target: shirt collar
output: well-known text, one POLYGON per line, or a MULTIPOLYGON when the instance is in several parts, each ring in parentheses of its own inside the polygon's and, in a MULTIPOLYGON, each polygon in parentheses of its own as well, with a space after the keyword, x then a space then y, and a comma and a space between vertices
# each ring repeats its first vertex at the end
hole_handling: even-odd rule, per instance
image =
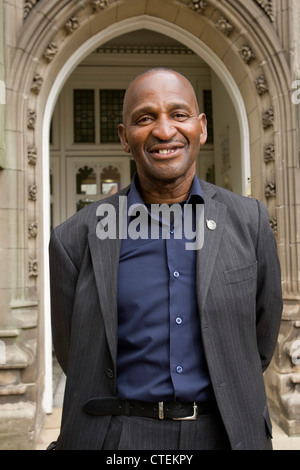
MULTIPOLYGON (((137 172, 135 174, 128 195, 128 207, 129 207, 135 204, 141 205, 145 205, 145 204, 140 195, 138 190, 139 186, 139 181, 137 172)), ((199 179, 197 175, 195 175, 192 183, 188 199, 187 199, 186 203, 196 202, 197 198, 199 203, 204 203, 204 196, 202 188, 199 179), (199 200, 201 197, 201 201, 199 200)))

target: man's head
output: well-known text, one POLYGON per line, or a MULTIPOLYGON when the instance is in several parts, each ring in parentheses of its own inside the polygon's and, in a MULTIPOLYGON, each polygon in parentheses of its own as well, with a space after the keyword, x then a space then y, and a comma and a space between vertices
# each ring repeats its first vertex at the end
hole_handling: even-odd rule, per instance
POLYGON ((139 177, 148 181, 166 183, 194 175, 196 167, 196 160, 200 147, 206 140, 206 118, 204 114, 200 114, 195 93, 191 84, 184 76, 171 70, 158 68, 150 70, 138 76, 129 86, 125 94, 123 112, 123 124, 119 124, 119 135, 124 151, 131 154, 136 161, 139 177))

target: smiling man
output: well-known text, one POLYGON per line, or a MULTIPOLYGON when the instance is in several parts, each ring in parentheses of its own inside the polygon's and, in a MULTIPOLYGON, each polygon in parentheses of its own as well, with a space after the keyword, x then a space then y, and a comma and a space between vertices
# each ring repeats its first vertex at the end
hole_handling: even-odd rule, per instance
POLYGON ((105 200, 86 207, 53 231, 50 244, 51 296, 53 339, 57 357, 67 377, 61 432, 55 449, 152 450, 271 450, 271 428, 263 377, 263 373, 270 363, 276 344, 282 309, 280 271, 275 242, 265 207, 259 201, 239 196, 198 179, 196 172, 196 161, 200 148, 206 141, 206 118, 199 111, 194 91, 189 81, 179 73, 166 69, 152 69, 140 75, 129 85, 124 100, 123 123, 119 125, 119 135, 124 151, 131 154, 136 161, 137 172, 130 186, 105 200), (129 209, 124 222, 129 229, 143 222, 146 226, 139 232, 148 235, 121 237, 99 236, 100 215, 112 206, 114 214, 121 214, 124 198, 129 209), (191 224, 191 233, 202 231, 204 243, 197 249, 187 250, 186 232, 178 236, 177 225, 191 224), (153 221, 160 227, 162 236, 151 238, 153 221), (197 224, 199 206, 204 212, 205 224, 197 224), (163 207, 167 208, 169 215, 175 205, 174 216, 165 221, 163 207), (161 214, 153 210, 158 204, 162 210, 161 214))

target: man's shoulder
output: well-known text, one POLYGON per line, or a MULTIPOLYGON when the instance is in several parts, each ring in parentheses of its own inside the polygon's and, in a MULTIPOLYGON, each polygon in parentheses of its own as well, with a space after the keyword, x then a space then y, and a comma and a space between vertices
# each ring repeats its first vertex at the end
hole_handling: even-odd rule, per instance
POLYGON ((253 208, 257 209, 257 204, 263 204, 253 198, 239 194, 222 187, 216 185, 202 180, 200 180, 201 186, 203 190, 204 196, 204 201, 206 198, 211 198, 220 203, 226 205, 228 209, 238 210, 244 207, 253 208))

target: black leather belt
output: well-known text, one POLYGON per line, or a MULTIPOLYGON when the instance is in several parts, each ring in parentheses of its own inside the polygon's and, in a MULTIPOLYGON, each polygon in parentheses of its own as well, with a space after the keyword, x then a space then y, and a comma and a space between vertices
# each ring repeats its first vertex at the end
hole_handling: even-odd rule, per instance
POLYGON ((83 409, 86 413, 97 416, 110 415, 115 415, 136 416, 162 419, 185 420, 196 420, 199 415, 207 414, 215 412, 217 408, 215 403, 206 402, 204 403, 182 403, 173 401, 171 402, 161 402, 155 403, 132 400, 127 400, 116 398, 102 398, 96 397, 90 399, 83 405, 83 409))

